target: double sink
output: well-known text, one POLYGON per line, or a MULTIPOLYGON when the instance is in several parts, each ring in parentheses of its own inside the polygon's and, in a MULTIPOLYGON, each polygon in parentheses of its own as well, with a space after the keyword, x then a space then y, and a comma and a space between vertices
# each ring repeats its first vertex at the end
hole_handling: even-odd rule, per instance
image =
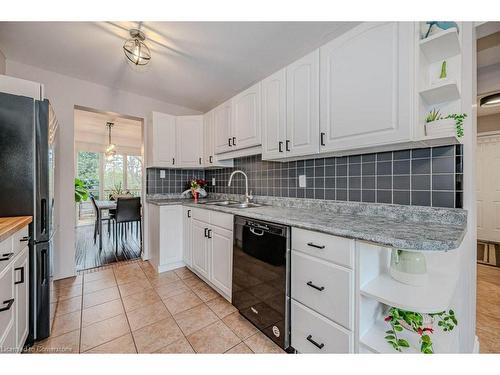
POLYGON ((226 207, 237 208, 241 209, 248 208, 260 207, 263 206, 262 204, 242 202, 228 200, 224 200, 222 201, 218 201, 206 202, 202 204, 208 205, 212 205, 226 207))

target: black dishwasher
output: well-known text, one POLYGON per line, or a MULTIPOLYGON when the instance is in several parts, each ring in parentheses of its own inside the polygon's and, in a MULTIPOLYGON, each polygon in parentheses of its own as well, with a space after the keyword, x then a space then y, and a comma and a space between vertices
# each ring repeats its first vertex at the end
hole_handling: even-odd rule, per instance
POLYGON ((242 315, 279 346, 285 350, 289 349, 290 343, 290 242, 289 237, 290 227, 235 215, 234 224, 232 303, 242 315))

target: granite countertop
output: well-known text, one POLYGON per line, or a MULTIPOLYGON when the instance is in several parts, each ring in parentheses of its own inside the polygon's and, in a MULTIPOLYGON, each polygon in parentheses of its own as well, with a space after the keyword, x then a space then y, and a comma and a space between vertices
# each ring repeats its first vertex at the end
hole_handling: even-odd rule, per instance
POLYGON ((0 242, 6 239, 16 232, 32 222, 32 216, 19 216, 17 217, 0 217, 0 242))
POLYGON ((467 214, 466 210, 440 208, 347 202, 301 200, 300 206, 289 206, 277 201, 265 202, 273 205, 242 209, 212 205, 205 205, 204 203, 222 199, 201 200, 196 204, 192 199, 172 198, 160 199, 148 198, 146 202, 157 205, 182 205, 205 209, 273 222, 348 238, 356 239, 395 248, 419 251, 445 251, 455 249, 459 247, 466 232, 467 214))

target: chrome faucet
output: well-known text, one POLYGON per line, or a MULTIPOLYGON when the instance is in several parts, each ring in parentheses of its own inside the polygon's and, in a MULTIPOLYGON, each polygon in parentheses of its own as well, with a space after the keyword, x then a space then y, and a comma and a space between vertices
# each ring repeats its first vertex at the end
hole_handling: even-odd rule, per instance
POLYGON ((245 202, 248 203, 253 199, 253 197, 250 192, 250 194, 249 195, 248 184, 248 177, 246 173, 240 170, 237 170, 233 171, 229 178, 228 187, 232 186, 231 185, 232 179, 234 175, 238 173, 242 174, 245 178, 245 202))

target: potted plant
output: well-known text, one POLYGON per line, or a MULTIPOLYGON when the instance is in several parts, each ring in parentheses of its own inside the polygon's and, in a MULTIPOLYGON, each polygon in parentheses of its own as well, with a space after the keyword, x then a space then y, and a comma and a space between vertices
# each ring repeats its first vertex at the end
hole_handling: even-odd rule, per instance
POLYGON ((405 330, 417 334, 419 337, 420 352, 426 354, 430 354, 434 353, 432 338, 434 331, 434 324, 437 320, 437 325, 445 332, 452 331, 458 323, 453 310, 438 312, 440 313, 424 314, 405 310, 394 307, 390 307, 384 320, 391 327, 386 332, 385 340, 397 351, 401 352, 406 348, 410 347, 409 342, 405 339, 397 336, 405 330))
POLYGON ((447 64, 446 60, 442 62, 441 67, 440 73, 438 78, 433 80, 432 83, 433 86, 441 85, 446 83, 448 81, 447 70, 447 64))
POLYGON ((454 132, 456 133, 457 137, 461 138, 464 134, 463 123, 464 119, 468 116, 465 113, 461 114, 449 114, 445 116, 441 115, 439 110, 433 109, 428 114, 425 119, 425 134, 428 136, 434 136, 447 135, 454 132))
POLYGON ((80 179, 76 178, 74 179, 75 193, 75 223, 76 225, 78 220, 79 214, 79 209, 80 203, 85 201, 89 198, 89 193, 87 188, 84 182, 80 179))
POLYGON ((207 196, 207 194, 205 190, 205 186, 207 185, 207 181, 204 179, 193 179, 188 182, 189 188, 193 197, 196 203, 198 200, 199 196, 203 197, 207 196))

